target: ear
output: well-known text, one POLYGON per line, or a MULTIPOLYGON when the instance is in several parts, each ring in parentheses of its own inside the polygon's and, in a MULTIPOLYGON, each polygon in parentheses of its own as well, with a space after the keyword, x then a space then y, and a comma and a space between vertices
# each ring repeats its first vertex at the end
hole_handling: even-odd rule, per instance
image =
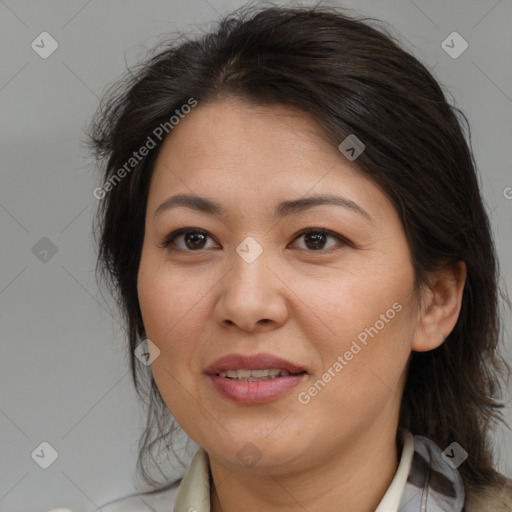
POLYGON ((463 291, 466 279, 466 264, 460 261, 447 264, 441 269, 430 273, 428 277, 428 285, 423 288, 421 299, 421 303, 418 315, 418 325, 411 346, 412 350, 420 352, 433 350, 441 345, 453 329, 457 321, 461 307, 463 291))

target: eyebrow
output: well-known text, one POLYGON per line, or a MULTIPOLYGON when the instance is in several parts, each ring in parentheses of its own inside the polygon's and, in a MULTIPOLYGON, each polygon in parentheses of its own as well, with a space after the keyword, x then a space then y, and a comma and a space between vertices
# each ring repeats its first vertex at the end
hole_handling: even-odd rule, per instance
MULTIPOLYGON (((274 217, 280 218, 299 213, 316 206, 323 205, 331 205, 340 206, 348 209, 373 222, 373 218, 360 206, 350 199, 340 196, 328 194, 311 196, 292 200, 284 201, 278 204, 274 213, 274 217)), ((227 211, 217 202, 207 198, 194 195, 180 194, 169 197, 155 210, 154 217, 165 211, 175 207, 186 207, 207 214, 219 216, 227 216, 227 211)))

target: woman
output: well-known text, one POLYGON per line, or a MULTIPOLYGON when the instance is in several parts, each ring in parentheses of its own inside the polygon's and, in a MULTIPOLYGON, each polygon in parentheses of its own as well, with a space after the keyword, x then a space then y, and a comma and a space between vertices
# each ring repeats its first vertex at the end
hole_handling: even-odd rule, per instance
POLYGON ((512 484, 493 468, 489 438, 494 421, 500 419, 500 377, 508 368, 498 352, 500 330, 497 297, 497 261, 471 152, 459 122, 460 111, 448 104, 439 85, 425 68, 384 31, 329 7, 240 9, 203 37, 171 43, 114 89, 91 131, 96 155, 106 161, 102 185, 98 189, 99 269, 117 296, 126 318, 133 379, 140 394, 149 383, 149 423, 141 443, 139 466, 148 483, 157 484, 146 469, 145 459, 180 427, 199 447, 183 479, 117 504, 122 510, 148 510, 140 498, 159 496, 162 511, 304 510, 398 511, 511 511, 512 484))

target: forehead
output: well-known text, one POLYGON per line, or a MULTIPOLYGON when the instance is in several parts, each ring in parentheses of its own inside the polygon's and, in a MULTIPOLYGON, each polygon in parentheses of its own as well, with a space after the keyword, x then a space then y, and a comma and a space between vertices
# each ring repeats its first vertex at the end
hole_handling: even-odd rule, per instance
POLYGON ((177 124, 164 142, 155 165, 150 192, 150 203, 160 202, 173 192, 228 198, 240 207, 271 202, 276 204, 278 198, 296 198, 310 193, 321 194, 342 192, 367 202, 369 209, 376 206, 375 201, 386 201, 379 189, 368 179, 328 141, 326 135, 311 116, 304 112, 281 105, 271 106, 256 106, 236 100, 226 100, 197 106, 177 124))
POLYGON ((200 104, 179 122, 163 143, 162 152, 176 151, 178 157, 181 149, 187 151, 187 159, 191 162, 201 158, 210 157, 234 161, 258 157, 264 161, 274 160, 284 156, 291 162, 299 157, 294 156, 308 151, 319 153, 331 149, 322 130, 311 116, 304 112, 281 105, 269 106, 258 106, 231 99, 219 102, 200 104))

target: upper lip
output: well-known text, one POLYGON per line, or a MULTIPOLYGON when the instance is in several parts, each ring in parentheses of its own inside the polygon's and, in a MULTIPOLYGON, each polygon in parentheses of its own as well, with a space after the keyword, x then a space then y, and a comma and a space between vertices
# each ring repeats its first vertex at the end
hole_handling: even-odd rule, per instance
POLYGON ((223 371, 242 369, 251 370, 276 369, 284 370, 290 373, 296 373, 307 372, 306 369, 288 361, 270 354, 265 353, 252 355, 234 353, 220 358, 215 361, 205 369, 207 374, 218 374, 223 371))

